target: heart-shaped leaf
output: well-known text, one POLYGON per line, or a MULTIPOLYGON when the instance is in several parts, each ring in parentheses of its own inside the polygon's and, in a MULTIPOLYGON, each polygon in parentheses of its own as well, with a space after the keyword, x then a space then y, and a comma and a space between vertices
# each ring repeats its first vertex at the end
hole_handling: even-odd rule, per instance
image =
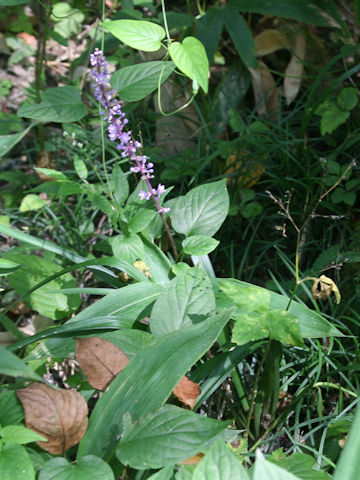
POLYGON ((114 475, 110 466, 100 458, 93 455, 89 455, 79 460, 76 464, 70 464, 66 458, 54 458, 45 463, 41 469, 39 476, 39 480, 109 480, 114 480, 114 475))
POLYGON ((107 29, 113 35, 127 45, 133 48, 144 51, 151 52, 159 50, 162 46, 161 41, 165 36, 165 31, 161 26, 151 22, 146 21, 130 20, 118 20, 101 23, 101 25, 107 29))

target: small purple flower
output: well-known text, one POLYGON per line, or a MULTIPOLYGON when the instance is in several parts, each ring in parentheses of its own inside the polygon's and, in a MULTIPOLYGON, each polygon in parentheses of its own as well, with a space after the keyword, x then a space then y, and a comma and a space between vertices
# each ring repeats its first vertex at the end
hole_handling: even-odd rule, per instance
POLYGON ((132 139, 132 132, 124 129, 128 122, 124 112, 122 112, 121 106, 118 100, 114 98, 115 92, 111 87, 110 82, 110 74, 107 68, 108 64, 102 51, 96 48, 94 52, 90 56, 90 63, 93 68, 91 74, 94 81, 94 96, 101 104, 104 110, 101 114, 105 118, 108 123, 108 136, 110 140, 118 142, 116 148, 121 151, 122 158, 128 158, 131 164, 130 171, 134 173, 140 173, 142 178, 146 183, 148 190, 147 192, 143 190, 139 193, 139 197, 143 200, 148 200, 152 198, 159 213, 167 213, 170 209, 161 207, 157 199, 166 191, 164 185, 160 184, 154 190, 149 179, 154 178, 153 171, 154 173, 153 165, 145 155, 138 155, 137 150, 142 148, 142 144, 132 139))

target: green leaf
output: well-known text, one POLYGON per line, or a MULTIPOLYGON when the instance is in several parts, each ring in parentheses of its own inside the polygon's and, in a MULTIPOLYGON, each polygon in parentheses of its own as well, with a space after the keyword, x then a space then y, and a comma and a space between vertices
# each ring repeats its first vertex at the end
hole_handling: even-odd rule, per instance
POLYGON ((260 203, 256 202, 250 202, 241 207, 240 211, 242 215, 246 218, 251 218, 260 214, 262 210, 262 207, 260 203))
POLYGON ((161 26, 151 22, 146 21, 128 20, 117 20, 113 21, 100 23, 100 25, 107 29, 109 32, 125 44, 133 48, 148 52, 158 51, 162 46, 161 41, 166 35, 165 31, 161 26))
MULTIPOLYGON (((80 306, 81 300, 79 295, 52 294, 50 291, 65 288, 71 288, 76 287, 76 283, 69 272, 60 278, 53 280, 31 293, 25 300, 35 310, 43 315, 53 319, 59 319, 67 317, 80 306)), ((34 255, 18 254, 6 253, 6 258, 20 262, 22 266, 8 277, 8 281, 11 286, 20 296, 24 296, 33 287, 43 280, 52 275, 62 271, 62 267, 53 262, 34 255)))
POLYGON ((107 340, 111 342, 124 352, 126 356, 131 360, 142 348, 153 340, 153 336, 147 332, 141 330, 129 329, 123 329, 121 330, 115 331, 98 334, 99 337, 107 340))
POLYGON ((0 453, 0 476, 1 480, 35 480, 35 471, 30 458, 26 450, 22 445, 4 445, 0 453))
POLYGON ((154 474, 149 477, 148 476, 148 480, 174 480, 174 470, 173 466, 169 467, 166 467, 154 474))
POLYGON ((0 158, 6 155, 17 143, 21 141, 24 136, 28 133, 30 129, 38 123, 39 122, 34 122, 30 125, 20 133, 5 135, 1 135, 0 138, 0 158))
POLYGON ((119 166, 115 165, 112 172, 110 179, 110 185, 113 196, 116 202, 120 205, 122 205, 128 197, 129 193, 129 186, 127 178, 119 166))
POLYGON ((360 449, 360 437, 359 433, 360 427, 360 407, 358 402, 356 409, 355 417, 352 423, 349 435, 348 435, 345 446, 342 452, 333 476, 333 480, 358 480, 360 468, 360 457, 359 453, 360 449))
POLYGON ((219 241, 211 237, 204 235, 196 235, 185 238, 182 243, 184 253, 190 255, 195 255, 199 256, 208 254, 212 252, 219 245, 219 241))
POLYGON ((156 301, 152 311, 150 323, 151 327, 151 332, 156 335, 164 335, 192 324, 203 320, 206 316, 215 312, 215 298, 212 286, 206 274, 201 269, 191 268, 180 274, 171 281, 160 295, 156 301))
POLYGON ((337 98, 337 101, 340 107, 344 109, 349 111, 353 109, 356 105, 358 101, 358 96, 357 89, 353 87, 347 87, 342 89, 337 98))
POLYGON ((166 405, 157 411, 145 415, 132 425, 130 414, 125 414, 123 420, 124 429, 122 437, 116 452, 118 458, 122 464, 141 470, 152 468, 159 468, 181 462, 201 451, 204 444, 225 429, 230 423, 211 419, 173 405, 166 405))
POLYGON ((139 235, 135 234, 131 234, 128 236, 118 235, 110 239, 110 243, 113 251, 114 256, 131 264, 133 264, 138 259, 143 259, 145 251, 143 243, 139 235))
MULTIPOLYGON (((254 313, 260 316, 264 315, 268 312, 276 311, 275 315, 280 311, 285 311, 289 303, 289 298, 285 296, 260 287, 233 279, 219 279, 218 284, 225 294, 225 298, 219 295, 217 303, 219 308, 229 308, 233 303, 238 307, 233 318, 237 318, 241 322, 242 315, 251 315, 254 313), (225 300, 227 296, 231 302, 225 300)), ((305 305, 292 300, 288 312, 298 319, 300 326, 302 338, 319 338, 327 336, 342 336, 338 329, 323 318, 320 314, 310 309, 305 305)))
POLYGON ((45 463, 41 469, 38 480, 116 480, 110 466, 100 458, 93 455, 87 455, 74 464, 70 463, 66 458, 54 458, 45 463))
POLYGON ((20 5, 29 2, 29 0, 0 0, 0 6, 11 6, 20 5))
POLYGON ((53 5, 51 17, 55 25, 53 30, 63 37, 68 38, 72 35, 80 33, 81 31, 82 24, 86 16, 78 9, 71 7, 68 2, 59 2, 53 5))
POLYGON ((84 161, 80 159, 76 154, 74 157, 74 167, 76 172, 80 179, 86 179, 88 175, 88 170, 84 161))
POLYGON ((154 91, 158 88, 160 76, 161 78, 161 84, 165 82, 175 68, 175 64, 172 62, 154 61, 125 67, 117 71, 112 75, 111 84, 113 88, 117 91, 121 100, 127 102, 138 101, 154 91))
POLYGON ((0 374, 15 377, 19 377, 26 378, 38 381, 42 381, 41 377, 40 377, 27 365, 15 355, 7 349, 0 345, 0 374))
POLYGON ((241 59, 246 67, 257 68, 256 49, 254 41, 250 31, 244 19, 235 9, 228 5, 221 10, 222 17, 228 32, 241 59))
POLYGON ((90 201, 94 207, 104 213, 109 217, 111 217, 114 211, 113 210, 111 203, 108 201, 106 197, 101 194, 90 191, 89 192, 88 190, 87 195, 90 201))
POLYGON ((0 258, 0 276, 6 275, 13 272, 14 271, 21 267, 21 265, 19 264, 4 258, 0 258))
POLYGON ((315 0, 305 2, 302 0, 281 0, 281 2, 272 2, 261 0, 230 0, 228 4, 241 11, 289 18, 309 23, 315 25, 320 25, 324 26, 328 25, 328 21, 321 13, 317 5, 315 0))
POLYGON ((226 187, 226 180, 222 180, 217 182, 202 185, 193 189, 184 196, 178 198, 172 211, 172 227, 179 233, 186 235, 203 235, 212 236, 217 232, 224 221, 227 215, 229 207, 229 199, 226 187))
POLYGON ((209 64, 205 49, 202 43, 197 38, 189 36, 184 39, 182 43, 176 42, 171 43, 169 47, 169 53, 171 58, 180 71, 181 71, 192 80, 200 85, 206 94, 208 91, 208 76, 209 64))
POLYGON ((66 181, 68 180, 67 176, 63 173, 59 171, 53 169, 47 168, 43 168, 35 167, 35 170, 56 180, 65 181, 66 181))
POLYGON ((212 317, 199 324, 189 326, 163 336, 157 337, 137 354, 120 374, 113 380, 108 389, 98 401, 91 415, 87 432, 84 438, 80 442, 78 455, 80 458, 91 452, 105 458, 110 458, 114 448, 118 442, 118 436, 122 430, 122 417, 127 411, 131 416, 134 423, 143 415, 161 407, 167 399, 179 381, 189 369, 211 346, 229 319, 231 311, 227 311, 212 317))
POLYGON ((12 444, 25 444, 33 442, 42 441, 47 441, 46 438, 31 430, 21 425, 9 425, 0 429, 0 435, 5 443, 12 444))
MULTIPOLYGON (((231 452, 222 439, 217 439, 212 445, 205 456, 196 467, 191 480, 225 480, 223 479, 249 480, 247 472, 240 462, 231 452)), ((255 480, 261 480, 259 477, 255 480)))
POLYGON ((4 426, 8 425, 12 425, 19 424, 23 420, 24 416, 24 412, 21 404, 19 400, 17 399, 15 391, 9 391, 0 393, 0 425, 4 426))
POLYGON ((47 205, 47 203, 45 200, 34 194, 28 194, 23 198, 18 211, 23 212, 32 211, 40 209, 47 205))
POLYGON ((266 460, 260 450, 257 450, 256 455, 256 460, 254 468, 254 479, 259 480, 301 480, 301 478, 295 475, 266 460))
POLYGON ((348 205, 353 206, 357 198, 355 193, 353 192, 348 192, 343 189, 339 187, 337 187, 333 193, 331 195, 331 201, 336 204, 343 202, 348 205))
POLYGON ((212 61, 215 53, 218 47, 223 27, 223 20, 220 9, 215 7, 207 9, 205 14, 198 19, 196 19, 197 29, 197 37, 202 43, 205 47, 207 54, 209 62, 210 64, 212 61))
POLYGON ((86 114, 86 108, 81 101, 80 91, 76 88, 71 86, 63 86, 49 89, 44 91, 42 95, 42 100, 40 104, 23 104, 18 111, 18 116, 38 120, 42 122, 55 122, 59 123, 68 122, 74 122, 83 118, 86 114))
POLYGON ((268 337, 279 341, 279 342, 297 346, 303 346, 302 338, 299 319, 294 315, 284 310, 271 310, 258 308, 259 309, 248 314, 244 313, 236 317, 232 333, 232 341, 242 346, 248 342, 268 337))
POLYGON ((334 103, 328 103, 325 111, 321 115, 321 124, 320 128, 321 132, 321 135, 325 135, 327 133, 331 134, 335 129, 346 121, 350 115, 350 112, 342 110, 334 103))
POLYGON ((331 477, 326 473, 321 471, 316 471, 313 467, 315 463, 314 458, 309 455, 302 453, 295 453, 290 456, 282 458, 278 461, 274 460, 270 457, 268 460, 295 475, 302 480, 330 480, 331 477))

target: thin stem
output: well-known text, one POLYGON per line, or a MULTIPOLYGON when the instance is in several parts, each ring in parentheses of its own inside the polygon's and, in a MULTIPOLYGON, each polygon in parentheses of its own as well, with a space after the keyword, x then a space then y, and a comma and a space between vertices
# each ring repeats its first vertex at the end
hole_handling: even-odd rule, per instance
POLYGON ((163 16, 165 31, 166 31, 167 43, 170 44, 171 42, 170 34, 169 33, 167 21, 166 14, 165 5, 165 1, 163 0, 161 0, 161 3, 163 16))

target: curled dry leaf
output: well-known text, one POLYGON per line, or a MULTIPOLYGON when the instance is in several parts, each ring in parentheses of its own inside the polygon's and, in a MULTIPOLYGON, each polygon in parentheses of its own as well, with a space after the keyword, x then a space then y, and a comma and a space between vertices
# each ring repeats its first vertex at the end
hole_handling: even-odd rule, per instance
POLYGON ((296 36, 294 49, 293 54, 285 72, 284 88, 284 92, 286 100, 287 106, 294 100, 298 93, 301 85, 302 76, 303 68, 303 61, 305 56, 306 48, 306 41, 304 35, 300 33, 297 33, 296 36))
POLYGON ((47 442, 38 441, 37 443, 40 447, 53 454, 62 454, 68 449, 79 442, 86 432, 88 421, 88 409, 84 398, 77 392, 73 390, 56 390, 40 383, 34 383, 28 387, 17 391, 17 395, 23 405, 25 413, 25 422, 27 427, 48 439, 47 442))
POLYGON ((258 60, 259 67, 256 69, 249 68, 252 78, 252 83, 254 95, 255 98, 257 111, 260 116, 263 116, 271 112, 276 113, 279 107, 279 93, 274 79, 271 73, 268 69, 266 65, 262 60, 258 60))
POLYGON ((287 38, 283 33, 278 30, 274 29, 266 29, 255 37, 254 39, 256 50, 256 56, 262 56, 267 55, 281 49, 291 47, 287 38))
POLYGON ((180 463, 180 464, 185 465, 196 465, 201 461, 204 456, 203 452, 198 454, 193 456, 181 462, 180 463))
POLYGON ((123 370, 129 362, 128 357, 116 346, 112 343, 104 339, 97 337, 83 338, 76 340, 76 358, 80 366, 86 375, 90 385, 99 390, 105 390, 109 384, 121 370, 123 370))
POLYGON ((185 405, 192 409, 193 409, 196 403, 197 398, 201 392, 200 388, 198 384, 192 381, 185 376, 184 376, 173 390, 173 394, 185 405))

